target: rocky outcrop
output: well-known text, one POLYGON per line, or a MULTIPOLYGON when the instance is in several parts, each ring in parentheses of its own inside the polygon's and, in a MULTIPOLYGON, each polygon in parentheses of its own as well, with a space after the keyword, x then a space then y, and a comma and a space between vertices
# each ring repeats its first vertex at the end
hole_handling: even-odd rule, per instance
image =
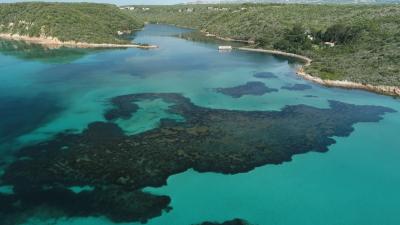
POLYGON ((310 65, 313 60, 308 57, 296 54, 275 50, 260 49, 241 47, 239 50, 268 53, 270 54, 286 56, 300 60, 304 62, 304 65, 298 69, 297 74, 303 78, 310 81, 326 86, 333 87, 337 87, 351 89, 359 89, 386 95, 395 96, 400 96, 400 87, 396 86, 375 85, 369 84, 365 84, 344 80, 345 81, 337 80, 328 80, 313 76, 305 72, 304 68, 310 65))
POLYGON ((46 36, 34 37, 27 36, 16 34, 4 33, 0 33, 0 39, 23 41, 31 43, 39 44, 51 47, 64 46, 68 47, 81 48, 141 48, 145 49, 158 48, 158 46, 152 45, 125 44, 98 43, 91 43, 71 41, 62 41, 55 37, 46 36))
POLYGON ((312 89, 312 86, 307 84, 296 84, 292 85, 286 85, 280 88, 283 89, 291 91, 302 91, 310 89, 312 89))
POLYGON ((278 89, 272 88, 267 87, 263 82, 253 81, 249 82, 245 83, 247 84, 240 85, 233 87, 223 88, 219 88, 215 89, 215 91, 232 97, 235 98, 239 98, 245 95, 256 95, 261 96, 259 95, 264 95, 265 93, 278 92, 278 89))
POLYGON ((251 224, 244 220, 240 219, 233 219, 233 220, 222 222, 224 223, 212 222, 204 222, 200 224, 196 224, 199 225, 251 225, 251 224))
POLYGON ((307 74, 304 69, 304 65, 297 70, 297 74, 303 78, 310 81, 326 86, 333 87, 337 87, 351 89, 359 89, 386 95, 395 96, 400 96, 400 87, 393 86, 375 85, 358 83, 344 80, 345 81, 335 80, 327 80, 307 74))

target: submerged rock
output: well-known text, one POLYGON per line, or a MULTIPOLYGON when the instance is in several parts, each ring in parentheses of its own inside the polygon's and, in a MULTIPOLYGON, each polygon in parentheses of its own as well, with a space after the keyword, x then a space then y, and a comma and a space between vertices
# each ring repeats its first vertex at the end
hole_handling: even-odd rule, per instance
POLYGON ((292 91, 301 91, 305 90, 312 89, 312 86, 311 85, 303 84, 295 84, 291 86, 284 86, 280 89, 284 89, 292 91))
MULTIPOLYGON (((359 106, 330 100, 330 108, 322 109, 304 105, 287 106, 280 111, 246 111, 215 109, 196 106, 188 99, 179 94, 167 94, 148 93, 118 96, 111 100, 114 106, 110 111, 124 113, 115 113, 112 119, 129 119, 136 110, 136 102, 148 99, 160 99, 173 105, 167 110, 171 113, 181 115, 185 121, 161 120, 158 128, 135 135, 126 135, 116 124, 109 122, 97 122, 90 124, 86 130, 79 134, 65 133, 59 134, 52 140, 26 147, 20 150, 17 155, 19 159, 6 168, 2 179, 6 185, 13 185, 15 194, 11 196, 27 208, 47 204, 62 209, 69 215, 103 215, 115 221, 144 221, 160 214, 162 209, 168 208, 169 198, 165 196, 154 196, 140 191, 143 187, 164 185, 168 177, 191 168, 201 172, 216 172, 230 174, 245 172, 266 164, 277 164, 291 160, 292 155, 312 151, 325 152, 335 141, 332 137, 344 137, 350 135, 353 130, 353 124, 361 122, 376 122, 382 119, 381 115, 395 111, 389 108, 374 106, 359 106), (95 187, 94 191, 75 194, 63 187, 86 185, 95 187), (57 198, 45 197, 54 195, 54 189, 44 189, 41 187, 61 187, 57 198), (70 210, 69 203, 75 199, 81 207, 76 210, 70 210), (63 199, 69 202, 57 201, 53 199, 63 199)), ((0 205, 0 211, 10 207, 0 205)))
POLYGON ((112 100, 112 104, 117 107, 113 109, 107 111, 104 115, 104 117, 108 120, 112 120, 118 118, 129 118, 132 114, 132 113, 136 112, 139 108, 137 105, 132 103, 133 102, 125 101, 120 101, 119 99, 115 98, 113 99, 112 100))
POLYGON ((240 219, 235 219, 221 223, 215 222, 204 222, 200 224, 196 224, 199 225, 251 225, 251 224, 244 220, 240 219))
POLYGON ((243 96, 244 95, 262 95, 266 93, 277 92, 278 92, 278 89, 271 88, 267 87, 263 82, 252 81, 254 82, 247 82, 246 84, 228 88, 217 88, 216 91, 223 94, 228 95, 234 98, 239 98, 243 96))
POLYGON ((277 77, 274 73, 268 72, 260 72, 256 73, 252 76, 256 78, 269 79, 277 78, 277 77))
POLYGON ((318 96, 312 95, 304 95, 304 97, 309 98, 318 98, 318 96))
POLYGON ((15 195, 6 195, 0 194, 0 221, 9 221, 10 225, 13 217, 23 219, 21 215, 26 217, 25 220, 34 215, 33 209, 41 207, 41 211, 44 208, 59 211, 59 216, 69 216, 73 217, 94 216, 102 215, 107 217, 116 222, 133 221, 146 222, 149 218, 161 215, 163 209, 167 208, 170 202, 170 198, 166 196, 158 196, 138 191, 129 191, 117 186, 103 186, 90 191, 84 191, 76 193, 60 185, 55 186, 28 188, 19 187, 15 195))

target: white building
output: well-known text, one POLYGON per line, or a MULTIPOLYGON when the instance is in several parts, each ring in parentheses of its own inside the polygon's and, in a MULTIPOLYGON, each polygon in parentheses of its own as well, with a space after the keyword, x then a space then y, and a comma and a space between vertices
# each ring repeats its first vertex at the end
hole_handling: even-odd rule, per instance
POLYGON ((125 10, 131 10, 131 11, 135 10, 135 7, 120 7, 120 9, 125 10))
POLYGON ((330 47, 334 47, 335 45, 335 43, 331 42, 324 42, 324 44, 330 47))

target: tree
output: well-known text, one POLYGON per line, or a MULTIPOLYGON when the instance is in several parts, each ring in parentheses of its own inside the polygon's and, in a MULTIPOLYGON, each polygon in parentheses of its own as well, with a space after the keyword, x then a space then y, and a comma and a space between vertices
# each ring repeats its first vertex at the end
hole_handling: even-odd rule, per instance
POLYGON ((280 40, 274 44, 274 48, 289 52, 297 53, 301 51, 302 50, 306 50, 311 49, 312 45, 311 40, 307 37, 308 35, 305 28, 301 25, 297 24, 292 27, 292 29, 286 31, 284 35, 284 38, 280 40))
POLYGON ((346 26, 342 24, 336 24, 332 26, 331 26, 327 29, 323 35, 323 39, 324 41, 333 42, 340 44, 344 44, 349 43, 358 38, 362 30, 360 27, 352 26, 346 26))

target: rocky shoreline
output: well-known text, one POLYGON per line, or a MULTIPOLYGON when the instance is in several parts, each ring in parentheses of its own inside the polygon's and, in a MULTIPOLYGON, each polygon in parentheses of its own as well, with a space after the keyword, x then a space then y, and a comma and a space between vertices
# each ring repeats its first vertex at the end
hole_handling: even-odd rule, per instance
MULTIPOLYGON (((336 87, 348 89, 358 89, 385 95, 400 97, 400 87, 396 86, 376 85, 369 84, 365 84, 344 80, 328 80, 305 73, 305 68, 311 64, 312 61, 313 60, 305 56, 292 53, 285 52, 277 50, 272 50, 257 48, 243 47, 239 47, 238 50, 257 52, 266 53, 275 55, 279 55, 294 58, 303 61, 305 64, 297 69, 296 74, 304 79, 323 85, 329 87, 336 87)), ((238 42, 246 43, 250 44, 254 44, 254 41, 238 40, 231 38, 222 37, 208 32, 204 30, 200 31, 205 35, 209 37, 213 37, 220 40, 238 42)))
POLYGON ((400 97, 400 87, 393 86, 375 85, 358 83, 349 81, 331 80, 327 80, 316 77, 306 73, 304 70, 304 66, 300 66, 296 73, 301 77, 305 79, 325 86, 332 87, 337 87, 349 89, 359 89, 380 94, 388 95, 391 96, 400 97))
POLYGON ((392 96, 400 97, 400 87, 394 86, 377 85, 365 84, 344 80, 345 81, 339 80, 328 80, 313 76, 305 72, 305 67, 310 66, 313 60, 305 56, 275 50, 259 49, 241 47, 243 48, 237 48, 237 49, 246 51, 259 52, 290 57, 303 61, 305 64, 301 66, 297 69, 296 74, 305 79, 325 86, 332 87, 337 87, 349 89, 359 89, 381 94, 392 96))
POLYGON ((307 66, 311 64, 312 60, 309 58, 308 57, 296 54, 284 52, 282 51, 274 50, 260 49, 244 47, 239 47, 241 48, 236 48, 240 50, 247 51, 258 52, 271 54, 276 55, 280 55, 289 57, 297 59, 305 62, 305 65, 303 66, 307 66))
MULTIPOLYGON (((305 64, 297 69, 296 74, 304 79, 323 85, 329 87, 335 87, 349 89, 358 89, 376 93, 379 94, 387 95, 396 97, 400 97, 400 87, 396 86, 375 85, 358 83, 357 82, 336 80, 328 80, 313 76, 305 72, 304 68, 310 65, 313 60, 308 57, 292 53, 285 52, 277 50, 271 50, 258 48, 240 47, 239 46, 238 50, 257 52, 266 53, 275 55, 279 55, 293 58, 298 59, 304 62, 305 64)), ((250 44, 254 44, 254 41, 244 40, 240 40, 232 38, 226 37, 222 37, 204 30, 199 31, 208 37, 212 37, 220 40, 232 42, 237 42, 250 44)), ((195 30, 196 28, 187 27, 174 24, 171 25, 187 29, 195 30)))
POLYGON ((57 38, 53 37, 33 37, 15 34, 5 33, 0 33, 0 39, 12 40, 19 41, 23 41, 35 44, 38 44, 53 48, 62 47, 62 46, 66 47, 81 48, 139 48, 146 49, 159 48, 155 45, 149 45, 127 44, 122 44, 100 43, 88 43, 84 42, 66 41, 61 41, 57 38))

